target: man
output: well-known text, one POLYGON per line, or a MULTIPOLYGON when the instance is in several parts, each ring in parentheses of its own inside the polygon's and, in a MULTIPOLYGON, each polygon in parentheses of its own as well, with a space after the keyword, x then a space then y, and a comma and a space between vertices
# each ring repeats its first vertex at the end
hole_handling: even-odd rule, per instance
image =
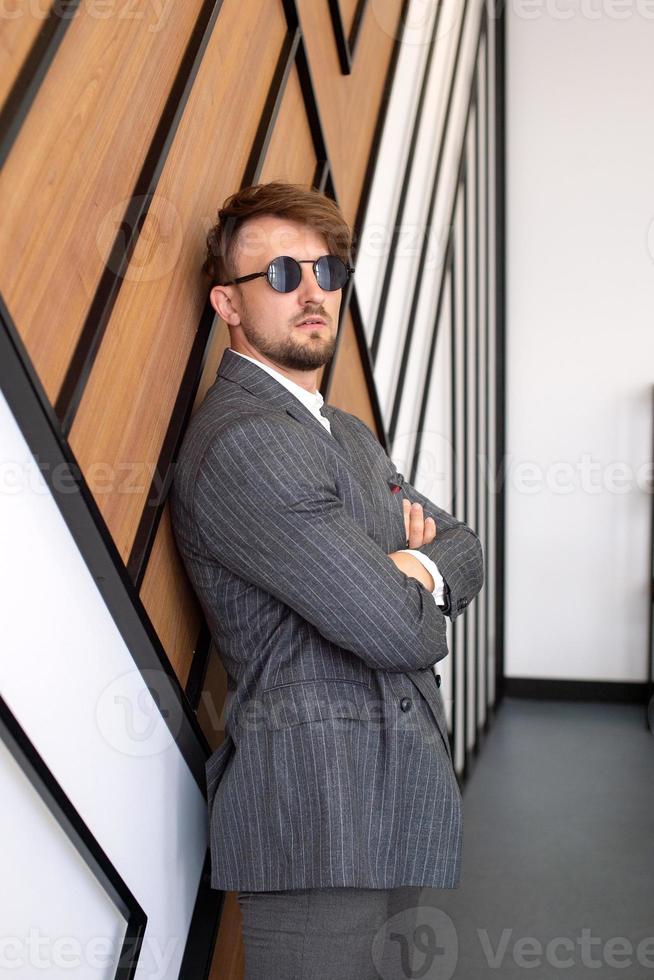
POLYGON ((248 979, 298 977, 374 979, 383 956, 378 939, 386 918, 424 886, 451 888, 458 885, 461 855, 461 797, 452 764, 442 700, 432 665, 447 655, 445 615, 454 620, 483 586, 483 559, 479 539, 472 530, 422 495, 404 479, 369 428, 354 415, 324 404, 317 387, 317 370, 334 356, 342 291, 349 274, 350 231, 335 203, 315 190, 278 182, 242 189, 227 200, 207 238, 211 304, 229 328, 231 346, 225 350, 216 378, 188 427, 178 461, 171 499, 174 535, 229 678, 224 741, 206 763, 213 887, 237 891, 242 914, 248 979))

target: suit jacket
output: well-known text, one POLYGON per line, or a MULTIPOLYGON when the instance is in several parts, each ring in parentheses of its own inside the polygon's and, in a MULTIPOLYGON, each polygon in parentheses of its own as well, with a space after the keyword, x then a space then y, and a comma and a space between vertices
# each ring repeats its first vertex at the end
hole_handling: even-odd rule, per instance
POLYGON ((275 890, 334 887, 386 888, 407 885, 455 888, 459 882, 462 838, 461 796, 452 763, 443 704, 433 666, 447 655, 446 614, 454 621, 483 585, 483 553, 476 533, 422 495, 404 478, 366 424, 350 413, 325 405, 331 436, 300 400, 265 371, 226 348, 215 380, 188 426, 177 462, 170 500, 175 539, 228 676, 224 741, 206 762, 212 887, 228 890, 275 890), (401 496, 420 502, 438 526, 435 541, 419 549, 435 561, 447 585, 445 613, 422 584, 402 573, 387 555, 407 546, 401 496))

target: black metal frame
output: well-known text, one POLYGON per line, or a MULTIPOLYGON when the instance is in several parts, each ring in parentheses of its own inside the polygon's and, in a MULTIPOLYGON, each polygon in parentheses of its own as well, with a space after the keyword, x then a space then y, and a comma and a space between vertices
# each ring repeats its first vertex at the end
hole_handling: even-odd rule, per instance
POLYGON ((328 0, 328 5, 333 25, 334 33, 342 74, 349 75, 352 71, 357 44, 360 34, 361 26, 367 6, 367 0, 357 0, 353 21, 349 35, 346 34, 345 28, 338 0, 328 0))
MULTIPOLYGON (((10 753, 59 826, 125 920, 126 930, 114 976, 118 980, 129 980, 135 975, 147 922, 147 916, 111 861, 76 809, 23 729, 4 698, 0 695, 0 737, 10 753)), ((10 842, 3 841, 3 847, 10 842)))

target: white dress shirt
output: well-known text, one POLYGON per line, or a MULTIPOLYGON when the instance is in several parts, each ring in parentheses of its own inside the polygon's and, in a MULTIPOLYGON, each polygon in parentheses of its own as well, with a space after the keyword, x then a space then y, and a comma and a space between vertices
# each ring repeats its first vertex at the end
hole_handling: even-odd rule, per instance
MULTIPOLYGON (((320 410, 324 402, 323 396, 318 390, 310 392, 269 365, 239 351, 233 352, 247 359, 269 373, 276 380, 283 385, 304 404, 314 416, 327 430, 331 434, 331 428, 329 419, 322 415, 320 410)), ((416 549, 405 548, 399 550, 411 554, 422 563, 432 576, 435 586, 431 594, 433 595, 437 604, 442 604, 444 595, 444 582, 434 561, 416 549)))

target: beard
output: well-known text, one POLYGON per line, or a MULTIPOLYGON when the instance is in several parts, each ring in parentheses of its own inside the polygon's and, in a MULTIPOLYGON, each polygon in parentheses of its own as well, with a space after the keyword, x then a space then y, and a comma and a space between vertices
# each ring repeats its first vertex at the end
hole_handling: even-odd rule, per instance
MULTIPOLYGON (((292 335, 279 339, 271 336, 260 326, 249 318, 245 303, 243 303, 240 325, 248 342, 261 353, 280 366, 295 370, 315 370, 329 362, 334 356, 336 341, 336 336, 324 336, 325 327, 306 332, 310 340, 299 341, 292 335)), ((324 312, 313 311, 313 315, 320 315, 328 322, 328 315, 324 312)))

